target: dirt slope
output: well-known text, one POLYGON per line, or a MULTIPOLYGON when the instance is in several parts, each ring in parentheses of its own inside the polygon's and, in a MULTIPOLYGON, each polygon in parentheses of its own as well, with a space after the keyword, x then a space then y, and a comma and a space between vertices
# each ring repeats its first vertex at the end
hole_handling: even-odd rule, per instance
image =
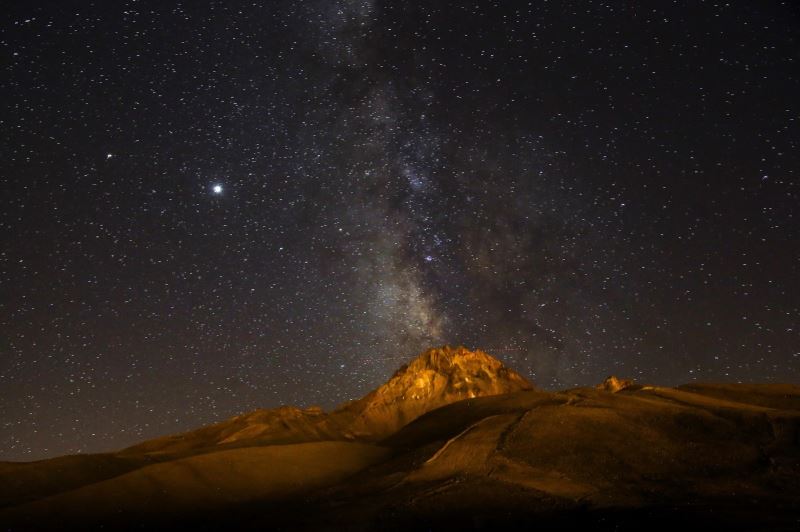
POLYGON ((364 444, 340 442, 317 442, 311 443, 236 449, 204 454, 148 466, 123 475, 37 501, 0 511, 0 522, 12 526, 80 528, 86 526, 120 527, 133 522, 152 522, 192 516, 254 501, 290 498, 319 487, 336 483, 387 456, 388 449, 364 444))
MULTIPOLYGON (((764 394, 770 395, 770 386, 749 385, 738 390, 734 385, 725 399, 680 389, 646 387, 614 393, 592 389, 577 389, 553 394, 531 391, 455 403, 426 414, 383 442, 404 452, 359 474, 352 481, 325 491, 315 503, 330 513, 307 523, 313 529, 321 519, 366 520, 370 527, 393 530, 408 527, 494 526, 575 525, 596 527, 613 522, 627 529, 685 526, 705 522, 734 529, 794 529, 800 516, 800 410, 762 407, 764 394)), ((778 406, 791 407, 800 395, 798 387, 789 387, 778 406)))
POLYGON ((52 494, 115 477, 155 462, 152 458, 144 456, 134 456, 122 457, 111 454, 98 454, 94 455, 79 455, 59 457, 54 459, 25 463, 12 463, 0 465, 0 508, 15 505, 45 497, 52 494))

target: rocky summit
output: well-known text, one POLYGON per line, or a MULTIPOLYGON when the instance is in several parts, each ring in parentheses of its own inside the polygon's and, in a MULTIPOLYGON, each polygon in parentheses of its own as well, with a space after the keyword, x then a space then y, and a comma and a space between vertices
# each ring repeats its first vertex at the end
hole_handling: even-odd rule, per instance
POLYGON ((304 409, 288 406, 271 409, 264 409, 240 415, 216 424, 186 433, 162 437, 139 444, 126 451, 135 453, 166 454, 251 445, 281 444, 328 440, 355 440, 376 441, 388 436, 423 414, 445 405, 465 399, 502 394, 533 389, 532 385, 523 377, 483 351, 457 347, 444 346, 426 351, 401 368, 385 383, 359 400, 350 402, 330 412, 323 412, 319 407, 304 409))
POLYGON ((351 428, 355 436, 371 437, 388 435, 425 413, 450 403, 470 398, 503 394, 533 389, 533 385, 515 371, 505 366, 497 359, 480 350, 470 350, 464 347, 453 347, 446 346, 428 350, 400 369, 382 386, 347 408, 356 413, 351 428))

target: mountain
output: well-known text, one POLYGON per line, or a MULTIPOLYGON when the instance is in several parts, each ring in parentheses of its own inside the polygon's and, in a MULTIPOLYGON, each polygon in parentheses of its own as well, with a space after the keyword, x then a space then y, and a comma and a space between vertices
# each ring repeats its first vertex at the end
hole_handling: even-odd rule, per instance
POLYGON ((480 350, 471 351, 463 347, 445 347, 427 350, 410 363, 402 367, 383 385, 360 400, 341 409, 353 416, 348 429, 354 437, 374 439, 390 435, 419 416, 444 405, 470 398, 503 394, 534 389, 531 384, 515 371, 504 366, 501 362, 480 350))
POLYGON ((382 387, 333 411, 287 407, 257 411, 182 435, 152 440, 117 453, 56 459, 26 464, 0 464, 0 529, 133 529, 150 528, 315 530, 320 529, 383 530, 420 529, 522 529, 673 530, 679 527, 736 530, 796 530, 800 513, 800 387, 786 384, 694 384, 673 388, 638 384, 612 377, 597 387, 550 392, 538 390, 515 372, 481 351, 444 347, 427 351, 396 372, 382 387))
POLYGON ((472 351, 464 347, 443 346, 425 351, 408 364, 402 367, 384 384, 361 399, 348 403, 327 414, 317 407, 302 409, 286 406, 275 409, 261 410, 238 416, 214 425, 182 434, 160 438, 139 444, 126 450, 127 454, 172 454, 255 445, 297 443, 328 440, 353 440, 376 441, 389 435, 421 415, 436 408, 463 399, 533 389, 526 379, 491 356, 479 350, 472 351))

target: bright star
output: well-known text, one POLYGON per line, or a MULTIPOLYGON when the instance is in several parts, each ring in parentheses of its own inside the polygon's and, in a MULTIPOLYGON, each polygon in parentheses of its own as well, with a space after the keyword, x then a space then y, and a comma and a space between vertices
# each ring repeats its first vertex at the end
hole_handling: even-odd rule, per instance
POLYGON ((223 190, 223 188, 221 185, 217 184, 218 185, 214 185, 212 188, 213 193, 217 194, 221 194, 223 190))

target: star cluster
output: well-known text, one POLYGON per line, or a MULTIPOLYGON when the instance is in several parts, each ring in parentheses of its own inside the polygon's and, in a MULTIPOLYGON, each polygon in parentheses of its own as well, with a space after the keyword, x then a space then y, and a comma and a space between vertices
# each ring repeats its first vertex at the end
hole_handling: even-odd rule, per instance
POLYGON ((483 348, 546 389, 595 384, 611 373, 666 385, 698 380, 800 382, 800 237, 799 204, 800 122, 800 9, 795 2, 598 2, 309 0, 173 2, 128 0, 108 3, 13 2, 0 23, 0 124, 4 189, 0 226, 0 459, 19 460, 119 448, 149 437, 184 430, 256 408, 287 404, 332 406, 367 393, 417 352, 445 342, 483 348))

